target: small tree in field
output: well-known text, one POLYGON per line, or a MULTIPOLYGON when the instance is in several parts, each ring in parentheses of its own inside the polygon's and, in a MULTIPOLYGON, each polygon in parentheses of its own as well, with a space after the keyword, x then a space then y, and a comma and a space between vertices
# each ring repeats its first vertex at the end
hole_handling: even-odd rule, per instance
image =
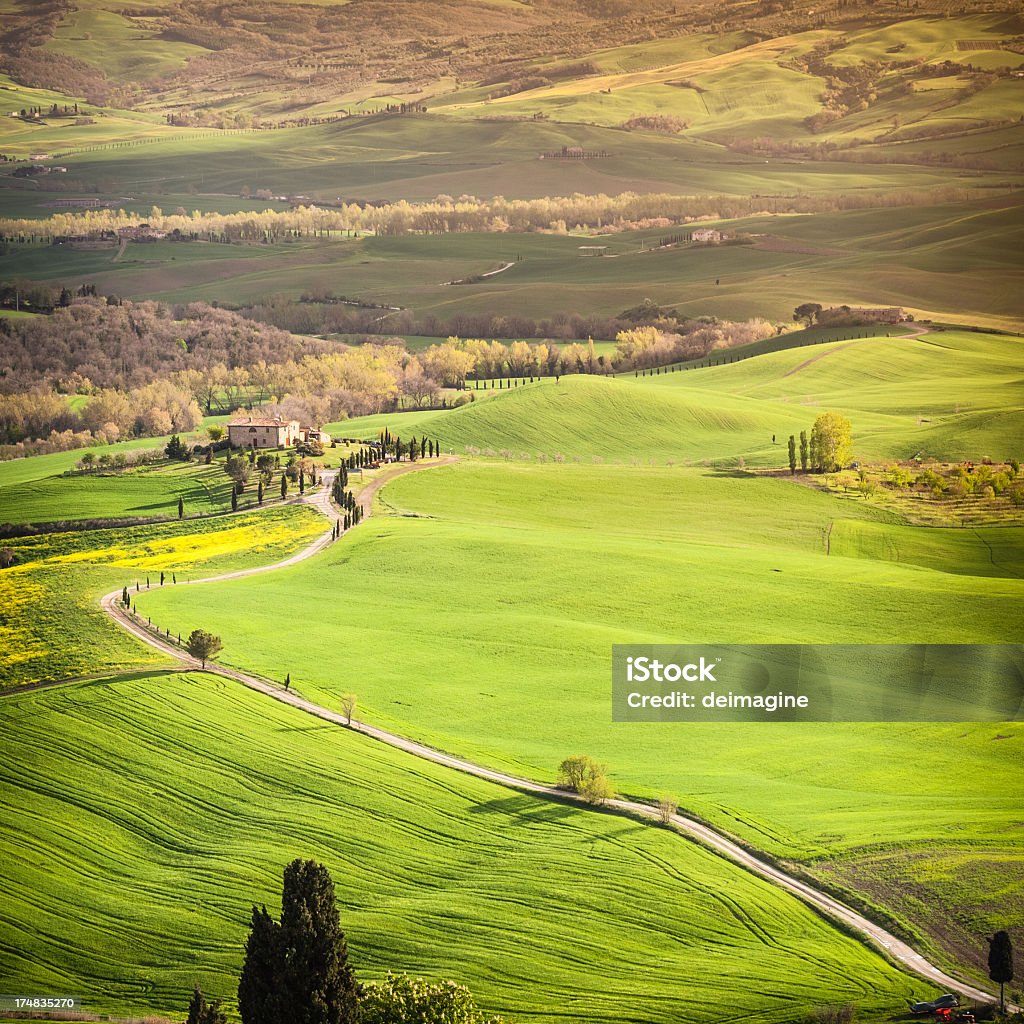
POLYGON ((357 704, 357 696, 353 693, 346 693, 340 698, 342 712, 345 716, 347 725, 351 725, 357 704))
POLYGON ((236 490, 242 490, 249 479, 251 471, 251 467, 247 458, 237 456, 226 460, 225 467, 225 471, 234 483, 236 490))
POLYGON ((564 760, 559 767, 559 785, 572 790, 582 796, 590 803, 600 804, 611 798, 614 794, 607 776, 607 766, 600 763, 585 755, 575 755, 564 760))
POLYGON ((794 435, 790 435, 788 441, 788 446, 789 466, 792 475, 796 473, 797 458, 796 440, 794 435))
POLYGON ((989 977, 1000 984, 1000 1012, 1005 1013, 1004 984, 1014 979, 1013 949, 1009 934, 1003 930, 996 933, 989 941, 989 952, 988 957, 989 977))
POLYGON ((203 669, 208 659, 213 658, 222 648, 221 638, 200 629, 195 629, 189 636, 186 645, 187 652, 194 658, 201 660, 203 669))
POLYGON ((206 427, 208 437, 212 443, 217 443, 223 440, 225 436, 225 430, 224 426, 215 425, 206 427))
POLYGON ((188 447, 176 433, 169 440, 164 450, 164 454, 168 459, 188 461, 190 455, 188 447))
POLYGON ((451 981, 435 983, 403 975, 397 976, 389 973, 385 981, 365 984, 360 1002, 360 1024, 405 1024, 413 1021, 417 1024, 501 1024, 502 1019, 487 1014, 479 1009, 468 989, 451 981))
POLYGON ((658 818, 664 824, 669 824, 672 818, 678 812, 678 805, 671 797, 665 796, 660 799, 657 806, 658 810, 658 818))
POLYGON ((812 460, 814 468, 829 472, 842 468, 850 460, 852 447, 852 429, 849 419, 836 412, 828 412, 818 417, 812 428, 811 439, 812 460))

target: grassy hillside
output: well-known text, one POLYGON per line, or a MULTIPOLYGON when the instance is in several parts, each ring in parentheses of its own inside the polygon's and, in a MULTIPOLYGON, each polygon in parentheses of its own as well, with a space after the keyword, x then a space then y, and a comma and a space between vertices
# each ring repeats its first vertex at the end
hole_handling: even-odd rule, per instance
POLYGON ((209 676, 197 674, 96 683, 9 698, 0 702, 4 728, 18 730, 18 749, 0 765, 3 844, 0 971, 19 991, 75 991, 90 1011, 182 1013, 193 983, 233 1001, 251 905, 279 903, 281 868, 297 855, 323 861, 334 875, 351 960, 360 978, 381 977, 389 968, 468 983, 487 1007, 536 1024, 564 1020, 567 1007, 578 1022, 758 1021, 786 1024, 821 1004, 853 1001, 869 1014, 896 1010, 919 986, 778 889, 664 830, 532 799, 419 761, 209 676))
MULTIPOLYGON (((977 577, 949 571, 962 553, 958 544, 933 541, 930 566, 873 558, 865 545, 853 556, 825 553, 825 535, 848 518, 882 524, 883 514, 781 481, 675 468, 468 464, 403 479, 382 494, 394 517, 370 521, 319 560, 269 579, 206 587, 185 601, 171 592, 143 594, 139 607, 173 630, 204 621, 225 638, 224 660, 276 676, 288 670, 300 691, 329 703, 355 685, 364 717, 463 755, 549 779, 568 751, 584 751, 611 764, 615 786, 642 794, 675 793, 682 805, 779 856, 813 864, 819 858, 857 858, 888 847, 897 833, 907 858, 982 857, 1003 880, 998 901, 985 880, 965 872, 955 899, 966 932, 1023 916, 1022 891, 1012 880, 1019 849, 1007 829, 1022 795, 1015 765, 1020 726, 612 726, 608 701, 609 651, 614 642, 1009 642, 1024 611, 1024 583, 1019 576, 977 577), (274 629, 274 609, 311 593, 331 595, 320 607, 321 636, 315 648, 299 649, 274 629)), ((949 954, 953 933, 928 907, 906 915, 949 954)), ((1020 566, 1024 534, 1003 530, 1020 566)))
POLYGON ((91 474, 70 477, 54 476, 31 482, 21 482, 4 487, 0 475, 0 522, 51 522, 68 519, 158 517, 176 516, 178 497, 183 499, 187 515, 194 515, 230 510, 231 483, 221 465, 201 466, 178 463, 120 474, 91 474))
POLYGON ((577 375, 535 382, 449 412, 418 415, 414 419, 378 417, 367 423, 366 434, 374 437, 384 425, 401 434, 406 428, 438 437, 445 449, 483 451, 517 459, 595 458, 619 462, 722 463, 781 468, 787 466, 786 439, 808 429, 819 412, 841 408, 852 420, 856 455, 873 460, 905 460, 920 451, 937 460, 1020 457, 1020 440, 1024 426, 1022 379, 1024 348, 1019 338, 947 330, 911 338, 877 337, 831 342, 773 352, 740 362, 637 378, 627 374, 614 378, 577 375))
POLYGON ((6 612, 0 626, 0 680, 4 687, 158 663, 165 659, 112 624, 98 606, 99 597, 119 587, 129 586, 133 595, 150 586, 170 585, 197 577, 276 561, 291 555, 325 532, 325 519, 307 506, 288 505, 232 516, 112 530, 47 534, 3 541, 15 558, 13 567, 0 571, 0 600, 6 612))

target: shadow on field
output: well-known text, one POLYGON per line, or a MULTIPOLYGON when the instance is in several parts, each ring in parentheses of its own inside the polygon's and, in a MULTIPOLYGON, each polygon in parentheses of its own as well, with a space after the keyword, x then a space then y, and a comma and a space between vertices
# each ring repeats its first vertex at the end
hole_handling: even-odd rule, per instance
POLYGON ((559 801, 555 798, 541 802, 531 796, 513 796, 502 799, 498 799, 477 804, 470 808, 470 813, 479 814, 498 814, 516 817, 524 822, 554 822, 570 817, 577 810, 572 804, 559 801))
POLYGON ((740 479, 758 479, 761 475, 745 469, 716 467, 708 469, 703 475, 713 478, 740 479))

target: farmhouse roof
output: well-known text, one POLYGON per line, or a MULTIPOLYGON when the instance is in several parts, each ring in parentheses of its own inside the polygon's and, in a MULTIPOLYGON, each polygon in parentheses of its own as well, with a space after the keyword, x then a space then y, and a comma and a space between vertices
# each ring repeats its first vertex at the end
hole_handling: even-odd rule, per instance
POLYGON ((249 417, 236 417, 231 420, 228 425, 229 427, 234 426, 286 426, 295 421, 289 421, 279 417, 274 418, 268 417, 249 417))

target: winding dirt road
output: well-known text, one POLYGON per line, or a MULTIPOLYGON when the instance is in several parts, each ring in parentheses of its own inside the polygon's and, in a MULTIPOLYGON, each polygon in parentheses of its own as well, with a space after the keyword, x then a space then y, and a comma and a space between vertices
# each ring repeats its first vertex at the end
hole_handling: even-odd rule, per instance
MULTIPOLYGON (((709 827, 678 812, 671 817, 671 824, 683 835, 714 850, 743 867, 781 887, 827 917, 840 922, 869 939, 890 958, 944 990, 955 991, 976 1001, 991 1002, 993 995, 947 975, 902 940, 830 896, 764 860, 709 827)), ((423 759, 530 795, 591 807, 579 795, 470 762, 357 720, 348 722, 345 716, 284 689, 280 684, 234 669, 208 662, 205 671, 229 679, 325 721, 340 725, 423 759)), ((102 597, 102 608, 120 627, 191 670, 202 670, 200 663, 177 645, 162 638, 127 612, 120 603, 121 589, 102 597)), ((232 572, 178 586, 240 578, 279 569, 309 559, 331 543, 329 532, 295 555, 273 565, 232 572)), ((456 458, 448 457, 427 463, 404 464, 374 480, 357 498, 367 517, 371 513, 373 497, 382 486, 398 476, 456 462, 456 458)), ((322 488, 314 494, 296 500, 319 509, 334 525, 339 518, 329 498, 334 473, 324 473, 322 488)), ((612 799, 603 808, 657 821, 660 812, 650 805, 623 799, 612 799)))

